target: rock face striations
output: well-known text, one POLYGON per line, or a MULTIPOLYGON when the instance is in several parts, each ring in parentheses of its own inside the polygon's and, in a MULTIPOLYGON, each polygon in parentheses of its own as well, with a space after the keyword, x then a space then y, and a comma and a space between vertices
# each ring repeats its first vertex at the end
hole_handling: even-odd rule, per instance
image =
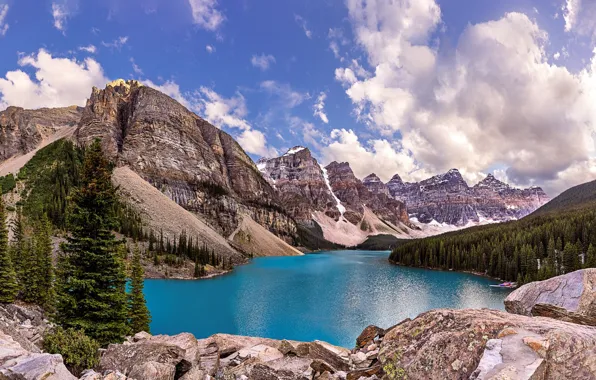
POLYGON ((63 128, 76 126, 80 119, 82 109, 76 106, 61 108, 43 108, 35 110, 26 110, 22 108, 11 106, 0 113, 0 161, 8 159, 14 156, 26 154, 37 148, 43 140, 53 135, 59 130, 63 128))
POLYGON ((105 152, 121 166, 126 165, 186 209, 198 213, 221 234, 228 238, 240 224, 242 215, 246 215, 277 235, 291 241, 296 232, 295 222, 282 208, 276 192, 258 171, 254 163, 231 136, 205 121, 165 94, 136 82, 119 80, 108 84, 104 90, 94 88, 81 117, 75 136, 80 143, 87 143, 96 138, 101 138, 105 152))
POLYGON ((541 188, 516 189, 498 180, 491 174, 474 186, 470 188, 457 169, 453 169, 448 172, 416 183, 403 182, 399 175, 395 175, 386 185, 392 196, 406 203, 410 216, 423 223, 435 222, 459 226, 488 221, 503 221, 520 218, 529 214, 547 202, 549 198, 541 188))
POLYGON ((257 165, 259 169, 279 193, 284 205, 296 220, 305 225, 309 225, 315 222, 322 228, 324 236, 327 240, 344 245, 353 245, 361 243, 369 235, 387 233, 408 238, 409 222, 408 215, 404 204, 392 198, 384 184, 370 175, 365 184, 355 177, 348 163, 341 163, 334 162, 325 167, 321 166, 307 148, 298 146, 291 149, 280 157, 260 160, 257 165), (378 186, 378 193, 370 190, 367 186, 378 186), (381 186, 385 188, 383 193, 381 186))
POLYGON ((280 157, 268 159, 261 159, 257 164, 258 168, 276 189, 285 208, 299 221, 305 223, 311 220, 313 212, 322 211, 331 218, 338 219, 341 213, 339 204, 331 191, 325 177, 325 170, 312 155, 309 149, 299 146, 291 149, 280 157))

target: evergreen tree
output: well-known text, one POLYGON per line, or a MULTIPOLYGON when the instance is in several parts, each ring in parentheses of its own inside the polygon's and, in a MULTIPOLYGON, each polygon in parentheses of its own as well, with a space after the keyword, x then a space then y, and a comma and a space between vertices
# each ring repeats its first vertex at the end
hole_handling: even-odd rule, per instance
POLYGON ((51 239, 51 224, 46 215, 43 215, 36 228, 35 241, 35 253, 38 265, 37 283, 39 290, 39 297, 37 302, 47 310, 51 310, 54 303, 55 294, 54 293, 54 273, 52 259, 53 246, 51 239))
POLYGON ((569 273, 574 271, 577 269, 578 255, 577 250, 575 245, 569 242, 565 246, 563 253, 563 257, 564 273, 569 273))
POLYGON ((586 254, 586 258, 584 267, 587 268, 596 268, 596 249, 593 244, 590 244, 587 250, 586 254))
POLYGON ((114 214, 116 199, 116 192, 111 182, 112 167, 103 155, 100 143, 97 139, 86 150, 79 185, 73 192, 67 215, 67 219, 71 235, 62 248, 63 252, 58 273, 57 304, 56 322, 63 327, 83 330, 88 335, 96 340, 103 346, 115 342, 121 342, 128 332, 127 319, 127 300, 125 291, 126 277, 121 257, 117 250, 117 243, 112 231, 117 226, 114 214))
POLYGON ((0 303, 9 303, 14 301, 18 291, 18 286, 16 276, 8 246, 8 231, 6 225, 5 205, 1 196, 0 198, 0 303))
POLYGON ((149 311, 147 307, 143 292, 144 282, 144 271, 141 262, 141 257, 139 247, 135 246, 132 259, 131 272, 131 290, 129 296, 129 324, 133 334, 142 331, 149 332, 150 330, 149 324, 151 319, 149 311))

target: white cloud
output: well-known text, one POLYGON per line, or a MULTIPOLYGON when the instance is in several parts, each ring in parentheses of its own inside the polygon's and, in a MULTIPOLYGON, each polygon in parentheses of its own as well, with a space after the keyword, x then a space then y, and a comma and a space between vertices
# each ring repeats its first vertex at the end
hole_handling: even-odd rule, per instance
MULTIPOLYGON (((399 165, 417 174, 423 172, 435 174, 456 167, 469 178, 474 178, 494 165, 504 166, 509 179, 517 185, 543 184, 547 191, 555 192, 566 186, 571 168, 584 166, 596 155, 592 135, 596 121, 596 57, 586 69, 576 74, 550 63, 545 48, 548 44, 548 36, 537 24, 524 14, 510 13, 498 20, 467 26, 451 54, 438 55, 430 38, 441 22, 441 12, 434 0, 406 0, 398 2, 387 0, 346 0, 356 41, 366 54, 369 69, 358 75, 352 65, 340 67, 335 72, 336 79, 344 85, 358 118, 387 139, 374 139, 360 145, 355 134, 344 131, 335 133, 336 142, 329 145, 327 157, 345 158, 359 165, 372 155, 384 163, 399 154, 401 159, 417 164, 399 165), (401 135, 400 146, 391 145, 394 151, 377 149, 381 141, 392 141, 396 134, 401 135)), ((375 171, 381 176, 390 177, 399 166, 394 163, 375 171)), ((584 180, 593 179, 591 171, 584 171, 584 180)), ((568 50, 561 50, 560 56, 565 57, 568 50)))
POLYGON ((128 36, 121 36, 111 42, 105 42, 103 41, 101 42, 104 47, 111 48, 119 50, 128 42, 128 36))
POLYGON ((581 0, 566 0, 566 1, 563 7, 563 15, 565 22, 565 31, 569 32, 576 26, 579 12, 581 7, 581 0))
POLYGON ((332 51, 335 57, 343 61, 344 57, 341 57, 340 50, 340 46, 344 46, 349 44, 349 40, 345 37, 342 29, 338 28, 330 28, 328 34, 329 43, 329 47, 332 51))
POLYGON ((97 47, 91 44, 87 46, 82 46, 78 48, 78 50, 87 52, 91 54, 95 54, 97 51, 97 47))
POLYGON ((326 165, 333 161, 343 162, 345 161, 349 162, 352 169, 357 177, 363 178, 374 171, 383 181, 388 181, 394 174, 399 173, 404 180, 419 180, 425 178, 431 174, 420 169, 411 155, 409 154, 397 144, 393 144, 385 139, 373 139, 368 141, 367 146, 363 146, 354 130, 336 129, 331 132, 332 142, 321 150, 323 161, 326 165))
POLYGON ((560 52, 555 52, 553 56, 554 60, 559 60, 560 56, 561 56, 560 52))
POLYGON ((52 5, 52 16, 54 20, 54 27, 63 33, 65 32, 66 26, 66 21, 71 15, 66 3, 57 3, 53 2, 52 5))
POLYGON ((218 0, 188 0, 190 7, 191 7, 194 23, 205 30, 214 31, 218 30, 225 20, 225 17, 221 11, 217 9, 218 4, 218 0))
POLYGON ((578 35, 583 36, 590 37, 593 41, 596 40, 596 1, 592 0, 565 0, 563 7, 563 15, 565 22, 565 32, 572 32, 578 35))
POLYGON ((206 51, 210 54, 216 51, 216 48, 214 46, 210 45, 206 45, 206 51))
POLYGON ((287 108, 293 108, 299 105, 310 97, 308 93, 303 93, 293 90, 290 85, 271 80, 268 80, 261 83, 260 86, 261 89, 273 95, 276 95, 281 101, 283 106, 287 108))
POLYGON ((295 20, 298 25, 302 28, 307 38, 312 39, 313 34, 311 30, 310 30, 306 21, 303 17, 299 15, 295 15, 295 20))
POLYGON ((236 138, 241 147, 249 153, 255 154, 264 157, 273 157, 278 156, 279 152, 275 148, 267 146, 267 141, 264 135, 261 131, 255 130, 245 130, 236 138))
POLYGON ((7 22, 6 21, 7 13, 8 15, 9 5, 7 4, 0 4, 0 36, 5 36, 8 30, 9 26, 7 22))
POLYGON ((102 87, 109 81, 105 76, 101 65, 95 60, 88 58, 81 62, 71 59, 54 57, 42 48, 37 54, 26 55, 21 57, 18 62, 19 66, 35 69, 34 77, 30 77, 27 73, 19 69, 7 72, 4 78, 0 78, 0 110, 10 105, 27 108, 60 107, 74 105, 84 106, 93 86, 102 87))
POLYGON ((251 64, 255 67, 259 68, 260 70, 265 71, 269 69, 270 65, 276 62, 275 57, 271 55, 268 55, 263 54, 259 55, 253 55, 251 59, 251 64))
POLYGON ((133 70, 134 73, 141 76, 144 74, 142 69, 137 65, 134 59, 135 58, 130 58, 130 60, 133 70))
POLYGON ((239 93, 230 98, 224 98, 213 90, 206 87, 201 87, 199 92, 194 95, 199 99, 200 105, 200 110, 203 117, 212 124, 220 128, 225 126, 230 128, 251 129, 250 124, 244 119, 248 112, 247 110, 245 98, 239 93))
POLYGON ((317 100, 313 108, 314 110, 314 116, 318 117, 326 124, 330 123, 324 109, 325 105, 325 101, 327 97, 327 93, 321 92, 319 96, 318 95, 317 100))

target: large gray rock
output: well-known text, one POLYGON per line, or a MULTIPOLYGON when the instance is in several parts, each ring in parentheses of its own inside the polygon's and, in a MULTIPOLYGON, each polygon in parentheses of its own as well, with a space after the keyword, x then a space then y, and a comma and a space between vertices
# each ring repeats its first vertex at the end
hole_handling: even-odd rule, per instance
POLYGON ((511 313, 526 315, 543 316, 580 324, 596 326, 596 268, 580 270, 567 274, 551 278, 547 280, 534 282, 524 285, 510 294, 504 301, 506 310, 511 313))
POLYGON ((111 344, 101 356, 100 364, 98 368, 100 372, 111 371, 119 371, 129 377, 137 379, 169 380, 173 380, 177 370, 181 375, 191 370, 192 364, 185 359, 186 355, 186 350, 176 345, 165 342, 153 342, 145 340, 135 344, 111 344))
POLYGON ((13 380, 72 380, 76 379, 66 368, 60 355, 53 355, 45 353, 36 353, 28 351, 24 348, 10 336, 0 331, 0 379, 13 380))
POLYGON ((424 313, 412 320, 407 320, 393 328, 384 336, 378 357, 381 365, 389 378, 426 379, 467 379, 471 377, 479 379, 531 379, 535 380, 562 379, 596 379, 596 328, 540 317, 529 317, 485 309, 444 310, 439 309, 424 313))

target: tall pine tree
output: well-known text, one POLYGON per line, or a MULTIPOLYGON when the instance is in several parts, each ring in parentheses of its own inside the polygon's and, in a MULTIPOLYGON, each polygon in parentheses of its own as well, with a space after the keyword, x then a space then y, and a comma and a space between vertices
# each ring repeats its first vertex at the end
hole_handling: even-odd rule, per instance
POLYGON ((62 249, 64 253, 59 261, 56 322, 64 328, 82 329, 85 333, 96 340, 103 346, 115 342, 121 342, 128 332, 127 298, 125 290, 126 276, 122 259, 117 250, 117 243, 112 231, 117 225, 114 213, 117 198, 115 189, 111 182, 112 167, 103 154, 100 143, 97 139, 86 149, 79 187, 73 192, 67 215, 67 221, 71 234, 62 249))
POLYGON ((15 271, 12 262, 11 255, 8 248, 8 231, 6 225, 6 219, 4 201, 0 195, 0 303, 9 303, 14 301, 18 291, 18 286, 15 271))
POLYGON ((54 273, 52 259, 53 246, 51 239, 51 224, 46 215, 44 214, 36 226, 35 237, 35 247, 34 245, 36 260, 38 266, 37 283, 39 291, 39 297, 37 302, 47 310, 51 310, 54 304, 54 273))
POLYGON ((129 324, 133 334, 141 331, 150 332, 149 324, 151 319, 149 311, 147 307, 143 292, 144 284, 144 271, 141 262, 141 256, 138 244, 134 250, 132 259, 131 270, 131 290, 129 296, 129 324))

